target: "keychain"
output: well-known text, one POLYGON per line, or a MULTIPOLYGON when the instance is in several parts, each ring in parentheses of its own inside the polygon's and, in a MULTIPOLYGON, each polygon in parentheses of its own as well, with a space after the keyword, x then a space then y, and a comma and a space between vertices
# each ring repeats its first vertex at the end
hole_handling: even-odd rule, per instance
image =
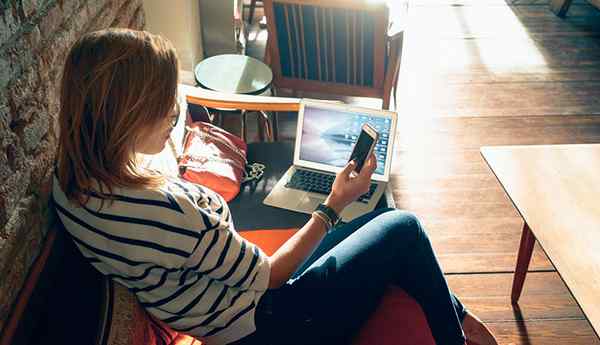
POLYGON ((260 163, 254 163, 250 164, 246 165, 244 180, 243 178, 242 184, 249 183, 247 182, 257 181, 261 179, 264 173, 265 167, 265 165, 260 163))

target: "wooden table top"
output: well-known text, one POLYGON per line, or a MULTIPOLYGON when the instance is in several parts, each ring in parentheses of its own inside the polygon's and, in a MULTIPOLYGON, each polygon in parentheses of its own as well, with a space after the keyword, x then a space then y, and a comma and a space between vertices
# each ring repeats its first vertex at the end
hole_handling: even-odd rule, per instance
POLYGON ((574 145, 497 146, 481 148, 481 153, 517 209, 532 231, 581 307, 597 334, 600 333, 600 144, 580 144, 574 145))

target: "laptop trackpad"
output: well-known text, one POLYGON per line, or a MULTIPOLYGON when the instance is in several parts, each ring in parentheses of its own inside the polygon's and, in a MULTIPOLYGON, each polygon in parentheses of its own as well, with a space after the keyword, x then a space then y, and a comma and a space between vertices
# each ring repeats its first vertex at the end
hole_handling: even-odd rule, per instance
POLYGON ((301 203, 300 201, 301 208, 305 210, 306 211, 311 211, 315 209, 321 203, 325 200, 325 197, 319 197, 312 195, 305 194, 301 199, 301 203))

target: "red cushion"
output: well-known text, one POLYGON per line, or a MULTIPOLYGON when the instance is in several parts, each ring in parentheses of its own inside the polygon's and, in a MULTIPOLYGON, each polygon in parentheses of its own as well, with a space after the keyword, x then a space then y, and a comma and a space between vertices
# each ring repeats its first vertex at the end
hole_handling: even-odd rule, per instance
POLYGON ((421 308, 416 301, 404 292, 400 287, 389 286, 380 304, 374 313, 367 322, 361 329, 352 345, 369 345, 373 344, 382 345, 436 345, 432 336, 426 319, 421 308))

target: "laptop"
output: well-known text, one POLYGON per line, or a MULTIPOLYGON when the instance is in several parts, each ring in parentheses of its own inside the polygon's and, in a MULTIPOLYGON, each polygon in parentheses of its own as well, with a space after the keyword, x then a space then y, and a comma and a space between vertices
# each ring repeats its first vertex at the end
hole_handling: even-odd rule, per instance
POLYGON ((396 129, 398 115, 394 112, 355 107, 346 105, 303 100, 299 110, 293 163, 262 203, 267 205, 310 214, 322 203, 330 192, 336 173, 342 170, 347 163, 364 123, 368 123, 379 132, 379 138, 374 150, 377 160, 377 168, 372 176, 372 183, 369 191, 344 209, 340 216, 343 221, 347 222, 357 217, 374 210, 385 190, 389 181, 396 129))

